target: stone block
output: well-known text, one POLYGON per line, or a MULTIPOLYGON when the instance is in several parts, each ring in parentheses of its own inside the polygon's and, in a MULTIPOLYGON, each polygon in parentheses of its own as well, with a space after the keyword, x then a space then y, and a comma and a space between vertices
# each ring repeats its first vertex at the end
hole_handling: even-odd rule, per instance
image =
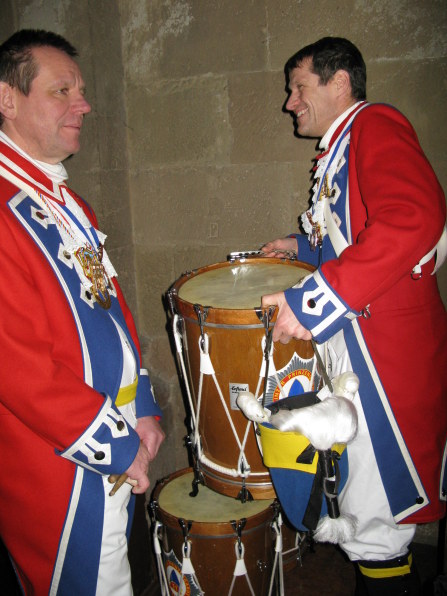
POLYGON ((445 96, 447 89, 447 59, 437 60, 412 60, 378 61, 370 64, 368 82, 368 97, 370 101, 378 101, 392 104, 397 108, 410 120, 418 135, 421 145, 429 158, 444 157, 444 165, 447 158, 447 152, 445 146, 445 132, 447 125, 447 117, 445 107, 445 96), (437 80, 441 84, 434 84, 437 80))
POLYGON ((214 181, 213 195, 211 207, 218 230, 219 241, 231 246, 231 251, 246 250, 247 248, 241 248, 241 242, 251 250, 257 250, 263 243, 296 230, 296 218, 307 206, 308 198, 307 193, 309 164, 298 163, 281 163, 269 162, 260 164, 235 165, 220 169, 214 181), (299 191, 304 188, 304 192, 299 191))
POLYGON ((137 246, 135 250, 135 264, 138 293, 138 316, 140 333, 149 337, 166 335, 166 325, 168 321, 167 310, 165 303, 165 296, 173 278, 172 256, 164 250, 158 250, 137 246))
POLYGON ((223 72, 260 70, 265 67, 267 54, 266 17, 264 6, 255 0, 240 2, 236 0, 217 0, 208 3, 199 0, 181 1, 158 1, 134 0, 130 3, 121 1, 121 15, 123 27, 123 46, 128 80, 134 83, 148 83, 157 78, 163 79, 182 78, 210 72, 219 73, 223 72))
POLYGON ((100 189, 102 197, 102 207, 105 217, 116 212, 128 211, 126 215, 123 214, 124 221, 131 222, 131 208, 129 196, 128 179, 128 170, 124 167, 116 169, 102 168, 100 171, 100 189))
POLYGON ((144 365, 151 371, 156 371, 157 379, 162 379, 164 383, 168 384, 178 382, 178 372, 176 362, 176 353, 173 345, 171 329, 167 326, 165 334, 152 337, 140 337, 140 341, 142 345, 142 356, 144 365))
POLYGON ((417 0, 407 0, 403 2, 386 2, 366 0, 348 0, 334 4, 329 0, 266 0, 268 19, 268 32, 271 69, 282 69, 288 58, 303 47, 325 36, 334 36, 347 37, 359 47, 367 63, 372 60, 381 59, 385 60, 406 58, 417 59, 440 57, 445 56, 447 40, 447 14, 444 3, 436 0, 428 0, 424 3, 417 0))
POLYGON ((98 169, 92 168, 88 170, 83 167, 83 163, 79 160, 80 154, 65 160, 64 164, 69 176, 67 183, 75 192, 91 205, 102 225, 103 206, 100 181, 101 177, 98 169))
POLYGON ((109 170, 122 170, 127 169, 128 160, 127 157, 127 131, 125 117, 121 110, 117 110, 114 114, 112 109, 110 115, 98 114, 96 118, 97 138, 100 165, 102 169, 109 170))
MULTIPOLYGON (((268 17, 268 31, 270 58, 270 68, 279 71, 283 71, 286 61, 296 52, 303 47, 325 36, 347 36, 346 23, 349 23, 349 37, 355 44, 357 36, 361 41, 361 36, 357 32, 360 25, 352 19, 354 8, 358 3, 354 0, 346 0, 335 5, 331 0, 321 0, 317 3, 313 0, 265 0, 268 17)), ((361 10, 355 13, 361 15, 361 10)))
POLYGON ((179 80, 149 87, 135 86, 128 88, 127 103, 128 132, 130 160, 133 168, 142 169, 155 164, 191 164, 227 161, 231 138, 228 123, 228 102, 226 77, 205 76, 198 78, 179 80))
POLYGON ((280 72, 265 72, 245 73, 233 75, 229 78, 229 108, 230 122, 233 138, 231 153, 231 163, 239 163, 294 161, 301 158, 306 143, 315 143, 315 141, 296 142, 292 118, 285 112, 284 107, 287 98, 284 73, 280 72))
POLYGON ((189 245, 196 243, 202 243, 208 234, 206 219, 208 215, 210 190, 209 174, 207 168, 183 168, 168 167, 134 173, 130 180, 132 209, 135 214, 134 221, 135 242, 143 246, 163 246, 178 249, 184 244, 189 245))
POLYGON ((127 247, 113 248, 107 251, 110 259, 118 275, 117 279, 124 294, 126 301, 129 306, 137 324, 137 328, 139 329, 138 321, 137 298, 135 276, 135 270, 134 266, 128 266, 134 263, 134 250, 132 246, 125 246, 127 247))

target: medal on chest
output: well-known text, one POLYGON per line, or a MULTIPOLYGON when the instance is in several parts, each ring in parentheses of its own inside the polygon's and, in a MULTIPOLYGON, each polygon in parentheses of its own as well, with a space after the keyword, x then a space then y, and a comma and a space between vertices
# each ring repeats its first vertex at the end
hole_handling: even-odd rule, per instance
POLYGON ((99 245, 98 253, 91 247, 87 245, 77 249, 74 253, 83 270, 85 276, 91 283, 91 290, 96 300, 101 307, 105 309, 109 309, 111 305, 111 299, 109 289, 111 287, 109 278, 102 262, 103 250, 103 246, 99 245))
MULTIPOLYGON (((314 195, 313 208, 307 211, 303 214, 303 227, 308 234, 311 250, 316 250, 316 248, 321 246, 323 242, 323 238, 327 233, 324 214, 324 202, 334 196, 335 190, 330 188, 329 175, 330 174, 326 173, 320 188, 319 192, 314 195)), ((320 185, 320 179, 316 177, 316 192, 320 185)))

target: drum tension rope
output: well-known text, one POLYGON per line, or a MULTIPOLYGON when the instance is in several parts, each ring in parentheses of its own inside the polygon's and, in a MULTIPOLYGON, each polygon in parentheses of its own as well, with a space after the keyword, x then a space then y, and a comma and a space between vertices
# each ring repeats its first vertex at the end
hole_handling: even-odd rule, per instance
POLYGON ((266 340, 265 345, 264 351, 265 367, 265 374, 264 387, 262 401, 262 406, 265 407, 266 394, 268 378, 269 368, 269 363, 272 340, 273 327, 270 328, 270 323, 276 309, 276 306, 271 306, 266 309, 254 309, 258 317, 262 322, 264 326, 266 340))

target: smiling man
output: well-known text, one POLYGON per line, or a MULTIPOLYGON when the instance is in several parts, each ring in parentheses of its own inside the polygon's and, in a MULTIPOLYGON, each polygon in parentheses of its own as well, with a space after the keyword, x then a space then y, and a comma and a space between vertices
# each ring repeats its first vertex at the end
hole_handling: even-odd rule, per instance
POLYGON ((61 161, 80 149, 80 135, 84 117, 92 109, 85 98, 85 88, 73 46, 55 33, 22 29, 0 46, 0 355, 0 411, 1 415, 0 454, 2 477, 0 484, 0 534, 9 552, 24 594, 130 595, 132 591, 126 539, 132 519, 135 494, 147 491, 149 462, 154 459, 164 436, 157 419, 161 413, 154 399, 146 369, 141 368, 139 343, 134 323, 116 279, 116 273, 103 246, 106 236, 99 231, 97 220, 89 205, 66 185, 67 174, 61 161), (119 475, 128 482, 112 491, 111 477, 119 475))
POLYGON ((289 95, 286 107, 293 117, 299 136, 320 138, 310 208, 300 217, 304 233, 268 242, 263 248, 267 256, 294 249, 300 260, 314 265, 317 271, 283 293, 263 297, 263 303, 279 306, 272 340, 286 343, 293 337, 307 340, 314 338, 328 356, 326 364, 332 378, 351 369, 361 380, 354 402, 359 418, 358 436, 347 446, 349 477, 339 499, 341 514, 354 516, 357 526, 355 537, 340 545, 352 561, 357 562, 358 594, 398 596, 421 593, 409 548, 417 524, 438 520, 445 514, 445 467, 447 428, 447 319, 433 271, 441 265, 446 253, 445 200, 441 187, 420 146, 413 128, 404 116, 389 105, 366 103, 366 67, 360 52, 348 39, 326 37, 298 51, 287 63, 289 95))

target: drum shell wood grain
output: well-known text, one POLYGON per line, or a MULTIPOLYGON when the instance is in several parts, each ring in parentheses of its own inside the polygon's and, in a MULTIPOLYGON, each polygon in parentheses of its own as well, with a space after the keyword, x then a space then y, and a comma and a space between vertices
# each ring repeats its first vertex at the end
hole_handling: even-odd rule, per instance
MULTIPOLYGON (((240 516, 229 515, 228 521, 206 521, 184 520, 191 522, 188 538, 191 544, 191 561, 201 589, 207 594, 227 594, 230 588, 236 561, 235 548, 237 536, 230 520, 240 521, 240 516)), ((273 567, 274 547, 274 536, 271 525, 277 511, 273 503, 264 502, 266 507, 254 515, 246 517, 246 522, 241 534, 241 540, 244 546, 244 560, 250 582, 255 594, 261 596, 267 595, 273 567)), ((158 505, 163 490, 169 483, 174 482, 181 476, 188 474, 193 479, 191 468, 178 471, 157 484, 153 494, 152 509, 157 520, 162 523, 162 545, 165 554, 173 550, 181 566, 184 539, 180 519, 167 510, 158 505)), ((233 594, 240 596, 250 596, 250 591, 245 576, 236 577, 233 594)), ((227 506, 237 505, 239 513, 242 504, 230 497, 220 495, 220 498, 228 501, 227 506)), ((184 499, 195 499, 185 492, 184 499)), ((168 561, 165 555, 164 563, 166 569, 168 561)))
MULTIPOLYGON (((231 409, 229 390, 230 385, 248 386, 250 392, 255 393, 259 380, 259 374, 263 359, 262 340, 265 335, 265 329, 254 309, 233 309, 209 307, 203 329, 209 339, 209 353, 215 373, 239 439, 243 439, 248 421, 238 409, 231 409)), ((240 450, 234 437, 212 376, 203 375, 202 400, 199 415, 199 430, 203 452, 207 458, 218 466, 237 469, 240 450)), ((199 341, 201 334, 197 313, 193 304, 180 298, 178 294, 183 285, 193 278, 209 271, 235 265, 227 263, 218 263, 184 275, 173 285, 172 292, 176 312, 183 318, 183 340, 188 369, 188 379, 196 412, 200 377, 200 358, 199 341)), ((253 426, 249 430, 248 439, 244 451, 252 472, 244 484, 255 499, 273 499, 275 495, 268 470, 263 464, 253 426)), ((213 468, 200 461, 199 466, 204 476, 205 484, 216 491, 229 496, 237 497, 243 484, 242 479, 213 468)), ((310 342, 292 339, 287 345, 276 343, 274 347, 274 367, 279 370, 288 364, 295 352, 303 359, 313 358, 313 350, 310 342)), ((314 268, 299 262, 263 258, 251 260, 253 264, 272 263, 279 267, 286 265, 304 268, 310 273, 314 268)), ((272 325, 276 319, 276 312, 272 319, 272 325)), ((263 379, 260 386, 261 395, 263 388, 263 379)))

